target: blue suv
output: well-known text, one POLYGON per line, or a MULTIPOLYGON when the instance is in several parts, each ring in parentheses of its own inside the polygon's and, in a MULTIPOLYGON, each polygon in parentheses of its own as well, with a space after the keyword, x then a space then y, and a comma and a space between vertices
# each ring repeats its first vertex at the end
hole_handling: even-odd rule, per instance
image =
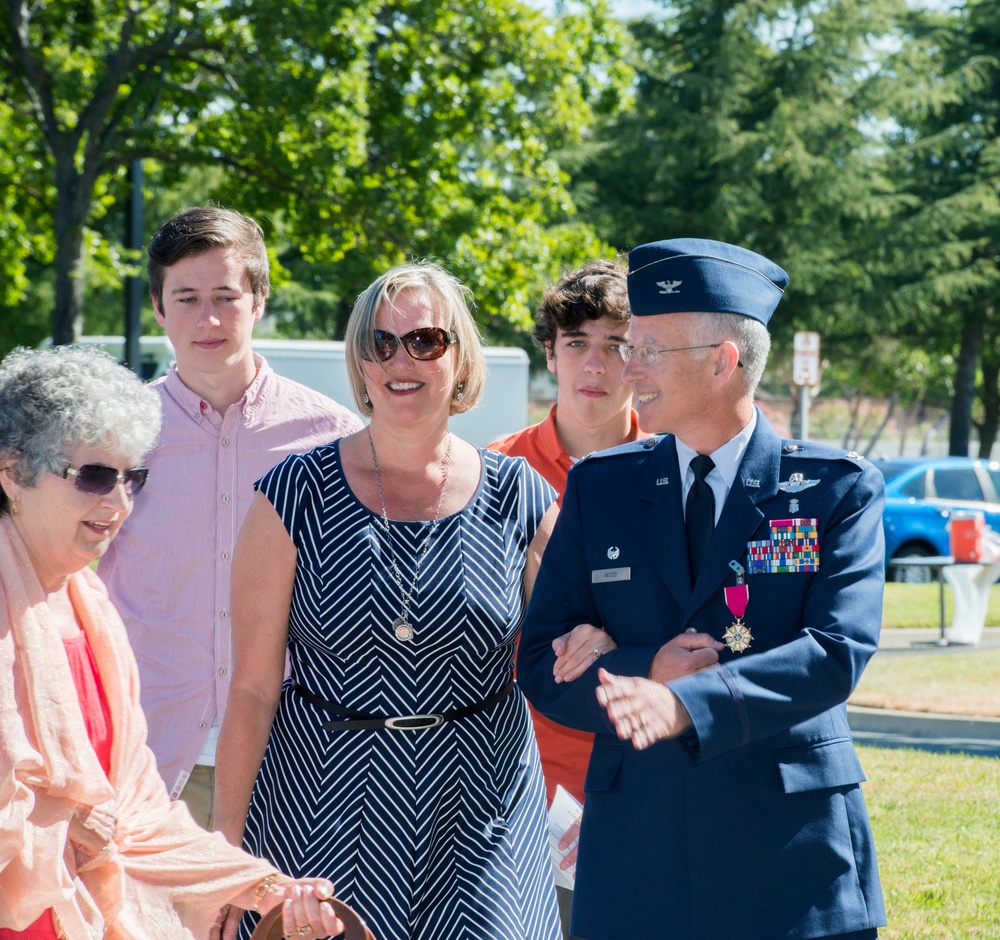
MULTIPOLYGON (((983 513, 987 525, 1000 533, 1000 462, 957 457, 880 459, 873 462, 886 479, 886 502, 883 519, 887 565, 891 560, 908 557, 946 556, 951 554, 947 522, 955 512, 975 510, 983 513)), ((918 567, 888 568, 888 578, 896 580, 929 580, 930 568, 918 567)))

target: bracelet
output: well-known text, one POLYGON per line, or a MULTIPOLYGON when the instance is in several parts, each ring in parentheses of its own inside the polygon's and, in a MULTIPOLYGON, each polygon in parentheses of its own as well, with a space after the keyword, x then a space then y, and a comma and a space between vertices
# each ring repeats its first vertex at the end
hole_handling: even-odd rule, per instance
POLYGON ((253 907, 254 911, 259 912, 259 904, 264 898, 272 883, 279 877, 279 873, 274 872, 266 877, 261 882, 254 891, 253 900, 253 907))

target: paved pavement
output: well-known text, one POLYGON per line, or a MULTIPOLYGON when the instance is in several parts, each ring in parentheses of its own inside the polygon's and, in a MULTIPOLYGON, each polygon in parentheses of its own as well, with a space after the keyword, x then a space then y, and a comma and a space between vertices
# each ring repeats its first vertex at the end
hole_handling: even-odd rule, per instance
MULTIPOLYGON (((941 752, 958 752, 1000 758, 1000 718, 973 717, 861 707, 848 705, 848 717, 856 743, 878 746, 912 747, 941 752)), ((960 651, 1000 649, 1000 627, 986 627, 980 644, 975 647, 961 644, 941 644, 940 630, 904 629, 887 629, 882 632, 878 656, 947 655, 960 651)))

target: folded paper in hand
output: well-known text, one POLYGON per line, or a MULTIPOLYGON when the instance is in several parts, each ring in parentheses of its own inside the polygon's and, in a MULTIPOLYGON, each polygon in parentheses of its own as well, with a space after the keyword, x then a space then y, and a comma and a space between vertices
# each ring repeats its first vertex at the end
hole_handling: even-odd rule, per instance
POLYGON ((558 784, 548 815, 549 839, 556 885, 573 890, 575 883, 575 863, 569 868, 564 870, 559 867, 561 861, 575 847, 576 841, 565 849, 559 849, 559 841, 567 830, 579 817, 583 811, 583 807, 576 798, 558 784))

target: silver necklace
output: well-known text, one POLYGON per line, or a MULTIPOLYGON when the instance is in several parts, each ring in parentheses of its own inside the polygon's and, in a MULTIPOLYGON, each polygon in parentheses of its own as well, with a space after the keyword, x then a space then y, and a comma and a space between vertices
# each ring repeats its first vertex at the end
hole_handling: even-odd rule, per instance
POLYGON ((421 567, 428 553, 431 540, 438 523, 448 480, 452 451, 452 437, 449 432, 447 451, 442 463, 442 482, 438 503, 427 534, 416 562, 413 578, 408 590, 404 591, 402 575, 397 560, 393 545, 390 526, 387 513, 381 476, 373 441, 369 427, 368 433, 383 522, 395 580, 400 593, 402 605, 401 615, 392 622, 392 629, 396 639, 401 642, 407 642, 413 639, 415 631, 409 619, 409 609, 418 580, 421 567))

